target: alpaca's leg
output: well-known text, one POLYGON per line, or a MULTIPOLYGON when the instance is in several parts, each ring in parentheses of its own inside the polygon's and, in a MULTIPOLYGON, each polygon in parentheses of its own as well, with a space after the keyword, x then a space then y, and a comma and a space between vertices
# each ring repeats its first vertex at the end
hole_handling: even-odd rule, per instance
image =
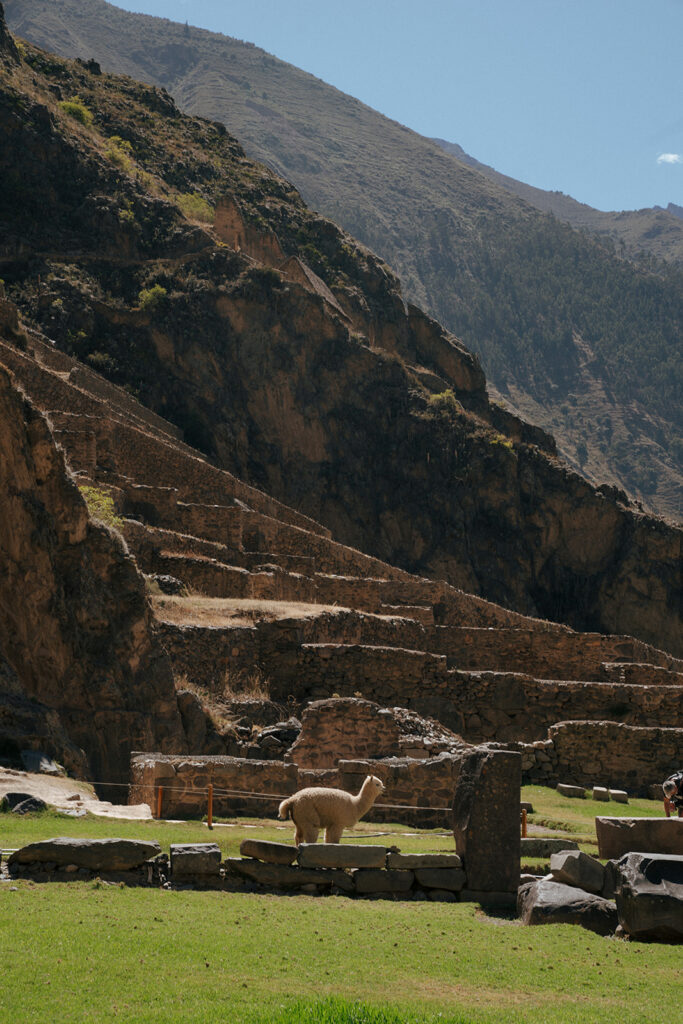
POLYGON ((317 843, 319 832, 319 827, 307 823, 303 828, 303 842, 308 843, 317 843))
POLYGON ((342 835, 344 826, 336 824, 327 827, 325 834, 325 843, 339 843, 342 835))
POLYGON ((295 835, 295 845, 298 846, 304 841, 303 832, 297 824, 295 835))

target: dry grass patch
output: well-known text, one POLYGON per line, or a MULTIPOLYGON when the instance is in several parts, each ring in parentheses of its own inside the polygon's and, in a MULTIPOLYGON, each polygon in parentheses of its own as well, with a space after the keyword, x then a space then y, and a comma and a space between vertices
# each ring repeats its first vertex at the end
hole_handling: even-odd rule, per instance
POLYGON ((152 601, 155 616, 160 620, 178 624, 187 624, 209 626, 248 626, 260 621, 274 621, 285 618, 314 617, 323 613, 338 612, 343 610, 335 606, 311 604, 300 602, 286 602, 251 599, 225 598, 213 598, 195 595, 185 597, 181 596, 153 596, 152 601))

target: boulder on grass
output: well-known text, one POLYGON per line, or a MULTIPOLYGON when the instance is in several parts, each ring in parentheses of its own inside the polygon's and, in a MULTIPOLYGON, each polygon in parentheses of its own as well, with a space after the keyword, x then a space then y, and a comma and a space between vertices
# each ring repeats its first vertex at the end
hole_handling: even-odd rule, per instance
POLYGON ((518 893, 517 906, 518 912, 523 924, 531 925, 548 924, 577 924, 600 935, 608 935, 614 933, 618 924, 617 910, 614 903, 601 897, 577 888, 544 878, 538 881, 521 886, 518 893))
POLYGON ((616 906, 621 927, 634 939, 682 943, 683 939, 683 856, 674 855, 639 853, 625 854, 616 864, 616 906))
POLYGON ((605 883, 605 871, 603 865, 596 859, 581 851, 565 851, 553 854, 550 863, 551 872, 555 881, 602 896, 605 883))
POLYGON ((586 792, 583 787, 567 784, 559 783, 556 788, 558 793, 564 796, 571 798, 585 799, 586 792))
POLYGON ((9 811, 21 815, 29 813, 39 812, 47 809, 47 803, 40 798, 24 793, 9 792, 0 798, 0 809, 9 811))
POLYGON ((578 844, 575 841, 556 838, 525 837, 521 839, 521 856, 526 858, 537 857, 545 859, 550 857, 555 853, 568 850, 579 850, 578 844))
POLYGON ((597 816, 595 820, 596 831, 600 857, 604 859, 618 859, 626 853, 644 851, 654 853, 683 854, 683 818, 650 817, 646 818, 622 818, 597 816))
POLYGON ((262 840, 246 839, 240 844, 240 853, 242 857, 251 858, 267 863, 286 865, 290 865, 297 859, 298 848, 292 845, 262 840))
POLYGON ((72 864, 93 871, 107 871, 116 872, 133 870, 161 853, 161 846, 156 842, 116 838, 110 839, 80 839, 69 837, 60 837, 30 844, 13 853, 8 860, 10 868, 13 864, 32 865, 51 864, 61 867, 72 864))
POLYGON ((209 877, 219 875, 221 856, 219 846, 215 843, 194 843, 192 844, 171 844, 170 850, 171 873, 173 878, 198 876, 209 877))

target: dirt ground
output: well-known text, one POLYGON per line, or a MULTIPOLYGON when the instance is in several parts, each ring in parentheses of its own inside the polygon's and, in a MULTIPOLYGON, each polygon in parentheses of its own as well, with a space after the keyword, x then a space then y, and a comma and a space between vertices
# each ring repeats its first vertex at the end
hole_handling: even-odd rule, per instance
POLYGON ((6 793, 18 792, 41 798, 49 805, 58 809, 82 809, 92 814, 113 818, 136 819, 152 819, 151 810, 147 804, 129 805, 116 805, 98 799, 89 783, 79 781, 59 776, 31 773, 4 768, 0 768, 0 800, 6 793))

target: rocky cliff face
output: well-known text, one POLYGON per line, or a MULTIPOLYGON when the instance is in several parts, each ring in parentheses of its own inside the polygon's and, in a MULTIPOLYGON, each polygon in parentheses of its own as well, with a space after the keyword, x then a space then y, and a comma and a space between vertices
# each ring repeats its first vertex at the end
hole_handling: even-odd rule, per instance
POLYGON ((681 531, 642 514, 614 490, 593 488, 558 462, 552 438, 489 403, 479 363, 461 344, 421 311, 404 303, 397 280, 383 263, 329 222, 309 212, 290 185, 249 160, 220 126, 182 116, 162 92, 27 48, 25 58, 4 70, 0 98, 0 170, 7 185, 0 198, 0 271, 27 321, 38 325, 66 349, 135 392, 146 404, 184 429, 185 438, 220 464, 330 527, 338 539, 415 572, 434 575, 517 610, 567 622, 578 628, 629 633, 681 654, 681 531), (231 212, 218 219, 222 237, 181 215, 188 194, 231 212), (93 116, 90 125, 75 123, 59 104, 75 94, 93 116), (131 142, 124 154, 112 137, 131 142), (140 302, 155 287, 155 303, 140 302))
POLYGON ((0 756, 15 757, 23 747, 44 749, 77 775, 108 782, 127 782, 130 749, 186 749, 168 659, 152 634, 150 613, 142 578, 119 537, 89 518, 85 503, 67 471, 46 419, 15 389, 8 373, 0 366, 0 658, 0 756))

